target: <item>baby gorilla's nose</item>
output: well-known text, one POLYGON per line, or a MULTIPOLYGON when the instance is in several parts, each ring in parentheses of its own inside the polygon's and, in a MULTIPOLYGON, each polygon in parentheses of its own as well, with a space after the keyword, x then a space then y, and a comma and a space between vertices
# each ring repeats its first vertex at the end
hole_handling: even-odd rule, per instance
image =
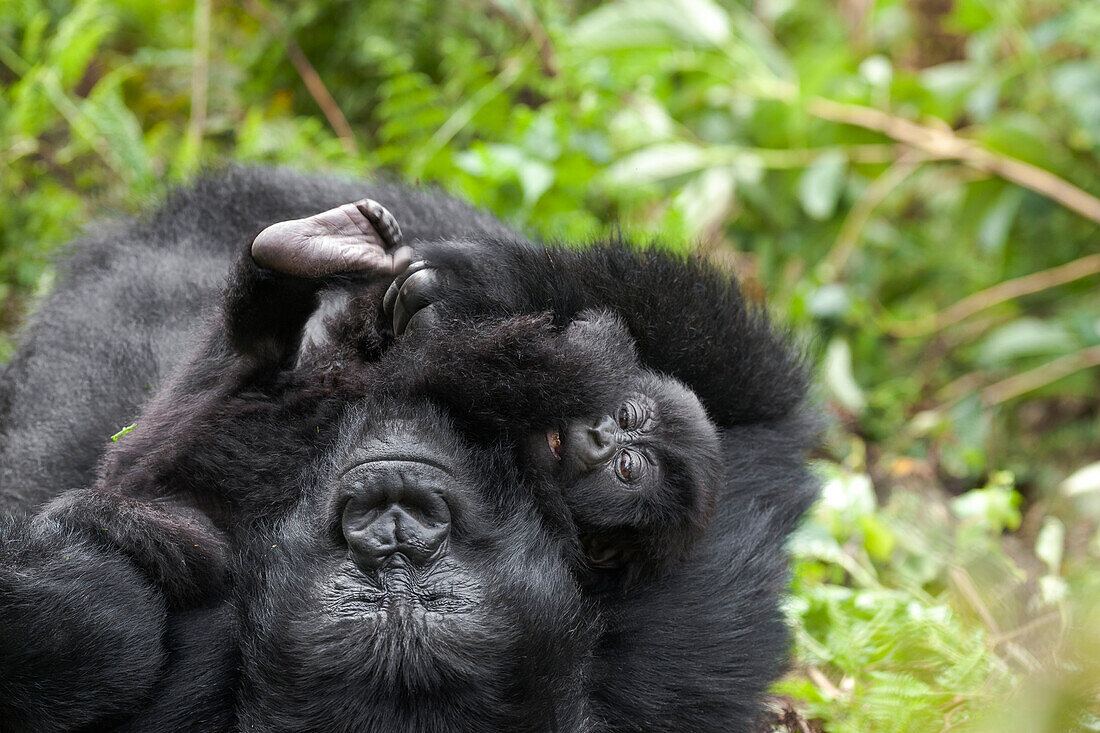
POLYGON ((586 427, 583 436, 583 444, 581 448, 581 457, 591 468, 608 460, 617 448, 617 425, 613 419, 605 416, 597 422, 586 427))
POLYGON ((355 486, 357 490, 346 503, 342 516, 342 531, 356 564, 365 571, 376 569, 398 554, 414 565, 425 565, 433 559, 443 545, 450 528, 451 514, 443 495, 443 489, 450 479, 449 475, 434 466, 412 461, 378 461, 361 467, 355 486))

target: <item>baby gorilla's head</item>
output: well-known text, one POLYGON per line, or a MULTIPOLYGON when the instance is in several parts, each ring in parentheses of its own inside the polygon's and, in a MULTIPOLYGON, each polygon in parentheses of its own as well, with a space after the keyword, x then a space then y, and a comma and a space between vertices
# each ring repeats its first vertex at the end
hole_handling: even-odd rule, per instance
MULTIPOLYGON (((658 569, 682 556, 706 526, 723 473, 717 428, 707 415, 696 395, 679 381, 641 367, 635 359, 619 373, 610 375, 618 388, 590 406, 590 411, 531 435, 525 442, 524 458, 527 469, 557 484, 578 526, 588 566, 599 572, 616 571, 632 575, 658 569)), ((622 322, 611 314, 587 312, 567 329, 565 337, 597 353, 602 349, 633 352, 633 341, 622 322)))

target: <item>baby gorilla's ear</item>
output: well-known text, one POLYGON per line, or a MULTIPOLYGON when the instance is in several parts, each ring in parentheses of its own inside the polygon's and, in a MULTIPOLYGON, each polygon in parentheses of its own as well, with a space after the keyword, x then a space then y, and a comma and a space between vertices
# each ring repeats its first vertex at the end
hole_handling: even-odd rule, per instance
POLYGON ((637 354, 634 340, 624 320, 613 311, 601 309, 585 309, 578 314, 565 330, 564 337, 585 353, 610 359, 614 362, 608 367, 618 370, 627 369, 637 364, 637 354))

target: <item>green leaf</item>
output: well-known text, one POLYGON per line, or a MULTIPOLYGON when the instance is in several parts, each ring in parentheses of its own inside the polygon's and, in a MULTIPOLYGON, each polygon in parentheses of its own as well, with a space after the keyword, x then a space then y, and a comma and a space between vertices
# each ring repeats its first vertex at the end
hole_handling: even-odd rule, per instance
POLYGON ((113 31, 116 20, 100 0, 86 0, 78 3, 61 21, 56 32, 50 40, 46 54, 45 64, 56 70, 64 89, 69 89, 79 81, 105 37, 113 31))
POLYGON ((1080 347, 1074 335, 1060 325, 1034 318, 1020 318, 1001 327, 993 332, 977 345, 977 361, 984 367, 989 368, 1004 365, 1022 357, 1041 355, 1061 355, 1073 352, 1080 347))
POLYGON ((1100 462, 1095 462, 1079 469, 1065 479, 1060 486, 1060 493, 1071 501, 1076 509, 1084 515, 1096 519, 1100 519, 1100 462))
POLYGON ((606 182, 616 186, 633 186, 665 180, 706 168, 710 160, 706 150, 690 143, 680 142, 654 145, 634 153, 620 160, 608 168, 604 175, 606 182))
POLYGON ((694 239, 704 232, 719 225, 727 216, 734 201, 737 177, 735 172, 730 166, 709 168, 691 180, 675 198, 673 204, 681 213, 686 224, 688 237, 694 239))
POLYGON ((967 492, 955 498, 951 503, 951 507, 956 516, 965 521, 969 521, 995 532, 999 532, 1005 529, 1013 530, 1019 527, 1021 516, 1019 508, 1022 502, 1022 497, 1011 484, 1007 485, 994 479, 989 486, 967 492))
POLYGON ((842 193, 846 178, 847 159, 844 153, 838 150, 829 150, 817 157, 800 178, 798 185, 798 196, 803 208, 807 215, 814 219, 823 220, 831 218, 842 193))
POLYGON ((725 10, 708 0, 626 0, 602 5, 577 20, 567 36, 574 45, 600 50, 676 45, 682 43, 705 47, 719 47, 730 41, 730 18, 725 10))
POLYGON ((866 402, 863 392, 853 376, 851 350, 846 340, 838 337, 833 339, 828 346, 822 368, 822 381, 834 399, 847 409, 858 414, 864 409, 866 402))
POLYGON ((117 442, 123 437, 132 431, 136 428, 136 423, 124 427, 110 437, 111 442, 117 442))
POLYGON ((100 83, 89 97, 83 101, 80 108, 85 117, 92 123, 98 133, 107 143, 111 152, 125 173, 140 186, 148 183, 152 177, 152 166, 144 141, 141 126, 133 112, 126 106, 118 86, 110 83, 100 83))
POLYGON ((1056 517, 1048 515, 1043 520, 1035 542, 1035 554, 1046 566, 1050 574, 1060 575, 1065 542, 1066 530, 1065 525, 1056 517))
POLYGON ((983 250, 988 253, 999 254, 1003 249, 1011 228, 1024 197, 1023 189, 1013 186, 1007 186, 980 222, 978 228, 978 240, 983 250))

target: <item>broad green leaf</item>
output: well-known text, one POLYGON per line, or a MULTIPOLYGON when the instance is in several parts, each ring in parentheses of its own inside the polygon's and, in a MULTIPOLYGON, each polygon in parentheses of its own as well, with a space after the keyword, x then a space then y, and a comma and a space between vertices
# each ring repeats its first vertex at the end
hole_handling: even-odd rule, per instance
POLYGON ((704 232, 719 225, 727 216, 734 201, 737 175, 732 168, 725 166, 706 169, 699 175, 691 179, 674 199, 673 204, 681 213, 686 224, 688 238, 694 239, 704 232))
POLYGON ((761 21, 756 14, 738 3, 730 3, 729 8, 730 17, 736 37, 771 74, 787 83, 797 81, 793 65, 785 50, 777 43, 772 33, 761 21))
POLYGON ((81 105, 81 110, 108 146, 123 170, 139 186, 148 184, 152 177, 151 163, 145 147, 142 130, 136 117, 126 105, 117 86, 109 83, 100 83, 81 105))
POLYGON ((603 50, 622 48, 641 48, 655 46, 672 46, 683 43, 707 47, 718 47, 728 42, 731 38, 729 15, 724 9, 708 0, 624 0, 620 2, 604 4, 577 20, 568 34, 569 39, 574 45, 603 50))
POLYGON ((1056 517, 1048 515, 1043 520, 1035 542, 1035 554, 1047 567, 1049 574, 1060 575, 1065 542, 1066 529, 1064 524, 1056 517))
POLYGON ((847 159, 843 152, 838 150, 829 150, 817 157, 811 165, 805 170, 798 183, 798 196, 804 210, 812 219, 823 220, 832 217, 843 190, 846 178, 847 159))
POLYGON ((978 238, 983 250, 988 253, 1000 255, 1024 197, 1023 189, 1013 186, 1007 186, 998 197, 996 201, 979 223, 978 232, 978 238))
POLYGON ((1022 357, 1041 355, 1060 355, 1069 353, 1080 347, 1077 340, 1070 332, 1060 325, 1035 318, 1025 317, 1009 323, 994 331, 977 345, 977 355, 980 365, 988 368, 1004 365, 1022 357))
POLYGON ((97 0, 86 0, 77 3, 73 10, 63 17, 48 45, 45 63, 56 70, 63 88, 68 89, 78 82, 104 38, 114 30, 115 19, 105 4, 97 0))
POLYGON ((1019 526, 1021 519, 1020 507, 1023 498, 1012 486, 994 482, 984 488, 972 490, 957 497, 951 502, 951 507, 956 516, 965 521, 970 521, 997 533, 1005 529, 1014 530, 1019 526))
POLYGON ((647 97, 641 97, 614 114, 608 127, 612 142, 621 149, 632 149, 670 141, 674 136, 675 123, 666 108, 657 101, 647 97))
POLYGON ((1100 494, 1100 462, 1096 462, 1077 470, 1063 481, 1061 485, 1061 490, 1064 495, 1070 497, 1094 493, 1100 494))
POLYGON ((653 145, 631 154, 609 167, 605 173, 605 180, 612 185, 629 186, 666 180, 705 168, 711 159, 704 148, 685 142, 653 145))
POLYGON ((1089 134, 1091 144, 1100 145, 1100 62, 1093 60, 1067 62, 1057 67, 1051 74, 1051 89, 1066 107, 1070 110, 1078 124, 1089 134))
POLYGON ((1100 518, 1100 462, 1095 462, 1079 469, 1065 479, 1059 487, 1061 494, 1071 500, 1075 508, 1084 515, 1096 519, 1100 518))

